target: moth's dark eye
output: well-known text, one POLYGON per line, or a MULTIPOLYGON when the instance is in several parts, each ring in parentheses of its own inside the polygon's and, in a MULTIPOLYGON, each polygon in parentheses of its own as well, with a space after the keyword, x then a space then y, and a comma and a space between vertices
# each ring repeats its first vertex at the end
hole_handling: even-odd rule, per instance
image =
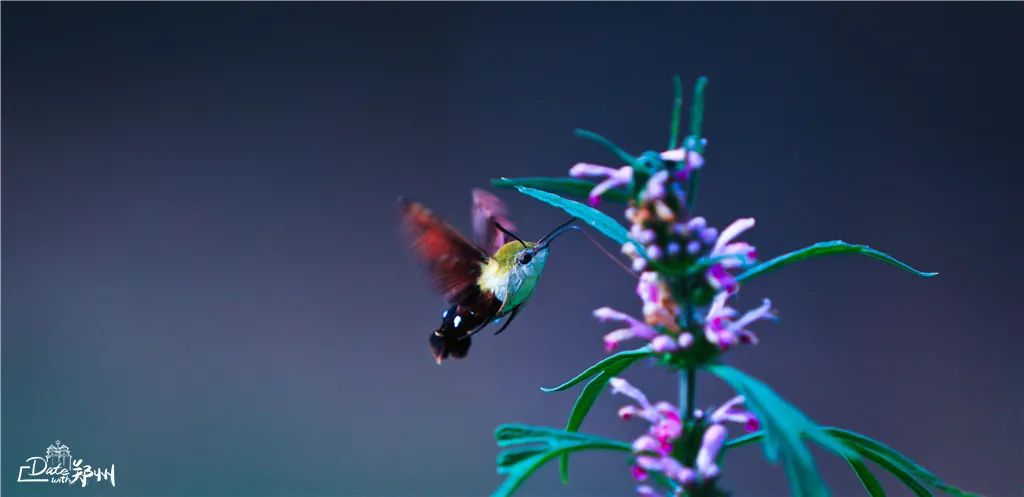
POLYGON ((524 252, 519 255, 518 259, 518 263, 522 265, 524 265, 530 263, 532 259, 533 255, 532 253, 528 252, 524 252))

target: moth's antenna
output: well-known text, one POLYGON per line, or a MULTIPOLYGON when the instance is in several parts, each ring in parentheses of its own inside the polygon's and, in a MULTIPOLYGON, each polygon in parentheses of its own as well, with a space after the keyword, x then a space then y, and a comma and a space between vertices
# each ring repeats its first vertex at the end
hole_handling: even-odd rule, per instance
POLYGON ((505 228, 499 223, 495 220, 491 219, 493 223, 498 230, 516 240, 521 243, 524 248, 528 247, 523 240, 513 233, 505 228))

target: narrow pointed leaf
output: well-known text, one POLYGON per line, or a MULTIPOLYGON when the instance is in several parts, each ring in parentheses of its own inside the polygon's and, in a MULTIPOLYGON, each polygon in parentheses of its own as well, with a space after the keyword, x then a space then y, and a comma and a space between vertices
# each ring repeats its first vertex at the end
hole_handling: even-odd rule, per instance
MULTIPOLYGON (((562 195, 567 195, 582 198, 588 198, 590 192, 597 184, 583 179, 554 177, 526 177, 524 178, 501 178, 490 180, 493 186, 501 188, 511 188, 517 186, 523 186, 562 195)), ((629 194, 623 191, 612 189, 605 192, 599 197, 604 200, 624 202, 630 198, 629 194)))
POLYGON ((630 238, 625 227, 621 224, 602 212, 579 202, 562 197, 555 194, 523 186, 515 186, 518 191, 561 209, 593 227, 619 244, 632 243, 646 259, 646 252, 643 246, 630 238))
MULTIPOLYGON (((577 431, 609 381, 627 367, 630 362, 620 361, 617 365, 599 373, 591 379, 583 389, 572 407, 565 429, 569 432, 577 431)), ((569 454, 563 454, 559 461, 559 467, 560 477, 563 483, 568 483, 569 477, 569 454)))
POLYGON ((497 459, 497 470, 499 474, 507 474, 513 472, 518 464, 526 460, 531 459, 548 451, 549 447, 528 446, 524 447, 517 447, 505 449, 498 454, 497 459))
POLYGON ((866 245, 852 244, 839 240, 820 242, 780 256, 752 267, 739 275, 737 280, 742 282, 799 261, 815 257, 832 254, 853 253, 875 258, 921 277, 930 277, 935 276, 939 273, 920 271, 888 254, 872 248, 866 245))
POLYGON ((847 445, 856 449, 865 457, 881 465, 883 460, 911 476, 948 494, 957 497, 979 497, 978 495, 958 488, 947 483, 930 471, 916 463, 901 453, 883 443, 861 434, 847 430, 829 427, 824 430, 847 445))
POLYGON ((569 432, 552 428, 518 424, 500 425, 494 433, 501 446, 506 447, 497 457, 497 472, 508 477, 491 496, 506 497, 512 495, 525 480, 544 464, 554 458, 581 450, 605 450, 631 452, 631 446, 627 443, 596 436, 569 432), (507 447, 517 441, 523 442, 521 446, 507 447))
MULTIPOLYGON (((978 495, 955 487, 938 478, 935 474, 924 468, 897 451, 879 441, 858 433, 833 427, 822 427, 821 429, 860 455, 864 459, 846 457, 846 459, 871 497, 884 497, 885 493, 877 480, 864 463, 863 460, 870 460, 889 472, 906 485, 918 496, 932 495, 923 485, 929 485, 954 497, 981 497, 978 495)), ((727 441, 725 447, 730 449, 765 440, 765 432, 761 431, 727 441)))
POLYGON ((870 497, 885 497, 886 495, 880 483, 877 479, 864 463, 863 461, 855 459, 846 459, 848 463, 851 467, 870 497))
POLYGON ((613 367, 622 361, 628 361, 627 364, 654 354, 648 347, 641 347, 641 348, 620 352, 607 357, 596 363, 579 374, 575 377, 558 386, 549 388, 541 388, 546 393, 562 391, 582 382, 608 368, 613 367))
POLYGON ((679 141, 679 135, 683 97, 682 82, 680 77, 677 75, 673 77, 673 83, 674 95, 671 122, 670 125, 670 137, 667 150, 672 150, 677 148, 679 141))
POLYGON ((730 449, 737 448, 754 443, 761 442, 764 438, 766 434, 762 431, 758 431, 726 441, 725 446, 726 449, 730 449))
POLYGON ((744 396, 746 405, 756 414, 765 431, 764 450, 766 458, 773 462, 781 460, 789 478, 792 496, 797 497, 822 497, 828 495, 828 491, 818 472, 809 449, 804 444, 801 438, 806 437, 845 457, 857 458, 856 453, 826 433, 796 408, 783 399, 764 383, 730 366, 716 364, 707 368, 744 396))
POLYGON ((861 453, 864 457, 868 458, 893 475, 903 483, 918 497, 934 497, 929 489, 922 484, 912 475, 901 467, 889 460, 884 458, 873 458, 871 451, 862 451, 861 453))
MULTIPOLYGON (((638 349, 620 352, 601 360, 572 379, 556 387, 541 389, 547 393, 562 391, 589 379, 590 380, 581 392, 574 404, 569 416, 566 426, 566 431, 571 432, 578 430, 586 416, 611 378, 619 374, 635 361, 653 355, 648 347, 642 347, 638 349)), ((560 474, 563 482, 568 482, 568 454, 560 457, 560 474)))
POLYGON ((592 131, 581 129, 576 129, 575 134, 582 138, 590 140, 604 147, 618 158, 622 162, 634 167, 634 169, 646 171, 646 168, 638 161, 636 157, 626 152, 620 147, 608 139, 592 131))

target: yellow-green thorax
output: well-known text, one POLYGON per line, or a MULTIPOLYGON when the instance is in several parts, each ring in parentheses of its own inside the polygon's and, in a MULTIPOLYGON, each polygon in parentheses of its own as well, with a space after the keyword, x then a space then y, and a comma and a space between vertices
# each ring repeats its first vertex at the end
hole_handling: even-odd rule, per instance
POLYGON ((491 292, 503 303, 498 315, 508 312, 528 299, 533 291, 545 264, 549 249, 532 242, 525 242, 525 246, 517 240, 503 245, 483 265, 483 270, 478 280, 479 287, 486 292, 491 292))

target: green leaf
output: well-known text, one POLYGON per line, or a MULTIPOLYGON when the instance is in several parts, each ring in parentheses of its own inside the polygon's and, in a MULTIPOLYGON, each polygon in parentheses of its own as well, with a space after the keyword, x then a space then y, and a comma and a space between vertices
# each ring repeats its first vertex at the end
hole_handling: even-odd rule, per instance
POLYGON ((626 152, 620 147, 608 139, 592 131, 581 129, 577 129, 573 132, 579 137, 590 140, 604 147, 613 154, 621 161, 629 165, 638 171, 648 172, 647 168, 638 161, 636 157, 626 152))
POLYGON ((681 78, 676 74, 673 79, 674 96, 670 129, 670 138, 667 150, 673 150, 677 148, 679 141, 679 132, 681 117, 681 113, 683 102, 683 94, 681 78))
POLYGON ((514 466, 521 462, 535 457, 541 455, 549 450, 547 447, 527 446, 522 447, 515 447, 506 449, 500 452, 497 457, 497 470, 499 474, 507 474, 511 472, 514 466))
POLYGON ((506 447, 497 457, 497 470, 499 474, 507 475, 506 481, 491 495, 495 497, 510 497, 526 479, 547 462, 556 457, 583 450, 606 450, 631 452, 631 444, 596 436, 567 432, 553 428, 516 424, 500 425, 496 430, 495 435, 501 447, 506 447), (520 446, 511 447, 518 441, 520 446))
POLYGON ((855 473, 870 497, 885 497, 885 492, 881 485, 862 460, 846 458, 847 461, 855 473))
POLYGON ((763 431, 759 431, 752 433, 727 441, 724 445, 725 449, 730 449, 737 448, 764 440, 765 433, 763 431))
MULTIPOLYGON (((511 188, 517 186, 523 186, 537 189, 557 194, 569 195, 581 198, 588 198, 590 192, 597 184, 586 180, 571 178, 527 177, 525 178, 506 178, 492 179, 491 184, 496 187, 503 188, 511 188)), ((604 192, 600 198, 611 201, 624 202, 631 198, 629 194, 623 191, 613 189, 604 192)))
POLYGON ((573 378, 556 387, 544 388, 542 386, 541 390, 548 393, 562 391, 572 387, 605 370, 616 367, 621 362, 626 361, 626 365, 642 358, 652 356, 654 353, 647 346, 636 349, 619 352, 601 360, 585 370, 573 378))
POLYGON ((627 243, 631 243, 637 248, 638 252, 646 258, 646 252, 643 246, 630 238, 625 227, 607 215, 600 211, 579 202, 567 199, 552 193, 523 186, 514 186, 517 190, 551 205, 560 208, 571 215, 585 222, 621 245, 627 243))
POLYGON ((817 470, 812 455, 801 439, 806 437, 845 457, 857 458, 856 453, 829 435, 796 408, 783 399, 764 383, 730 366, 715 364, 707 368, 726 382, 745 398, 745 403, 757 416, 765 431, 764 450, 766 458, 773 462, 781 460, 789 478, 793 497, 822 497, 828 495, 828 491, 817 470))
MULTIPOLYGON (((843 457, 854 471, 867 491, 870 497, 885 497, 885 493, 880 484, 861 459, 851 457, 843 457)), ((763 441, 765 437, 765 431, 758 431, 730 440, 725 443, 725 449, 728 450, 763 441)), ((719 456, 724 457, 725 451, 719 456)), ((826 427, 821 430, 828 430, 826 427)))
POLYGON ((697 79, 694 89, 694 101, 691 108, 690 119, 690 135, 696 139, 696 147, 690 149, 703 153, 703 148, 700 143, 700 138, 702 134, 702 128, 704 113, 705 92, 708 82, 708 78, 703 76, 697 79))
MULTIPOLYGON (((919 497, 931 497, 931 493, 921 482, 955 497, 981 497, 977 494, 971 493, 953 486, 941 480, 934 474, 885 444, 866 436, 847 430, 831 427, 821 427, 821 431, 827 433, 854 451, 864 459, 872 461, 893 475, 907 486, 919 497)), ((846 460, 857 475, 870 497, 884 497, 885 493, 880 484, 861 459, 845 456, 846 460)), ((725 446, 728 450, 764 440, 765 432, 761 431, 727 441, 725 446)))
MULTIPOLYGON (((603 359, 568 381, 556 387, 550 388, 541 388, 545 392, 556 392, 565 390, 586 380, 590 379, 577 398, 571 411, 565 428, 568 433, 577 431, 610 379, 619 374, 635 361, 654 354, 647 346, 638 349, 620 352, 603 359)), ((568 482, 568 453, 560 458, 560 473, 563 483, 568 482)))
MULTIPOLYGON (((696 82, 694 88, 694 100, 691 106, 690 117, 690 134, 684 141, 683 146, 688 150, 704 154, 704 145, 701 137, 704 113, 705 92, 709 79, 701 76, 696 82)), ((692 171, 686 185, 686 208, 692 212, 697 196, 700 173, 699 169, 692 171)))
MULTIPOLYGON (((878 459, 871 459, 877 464, 887 471, 892 474, 911 490, 912 490, 917 497, 932 497, 933 495, 927 488, 918 481, 908 472, 902 468, 896 465, 887 459, 882 458, 878 459)), ((872 454, 870 451, 866 451, 861 454, 869 459, 872 454)))
POLYGON ((900 261, 890 255, 872 248, 866 245, 852 244, 839 240, 820 242, 780 256, 752 267, 739 275, 736 279, 741 282, 799 261, 819 256, 832 254, 851 253, 863 255, 877 259, 922 277, 931 277, 939 274, 934 272, 924 272, 916 269, 907 264, 900 261))
POLYGON ((920 495, 919 491, 905 478, 915 481, 919 480, 948 494, 957 497, 979 497, 978 495, 955 487, 945 482, 933 473, 913 461, 901 453, 878 441, 859 433, 832 427, 823 429, 828 433, 859 452, 865 458, 878 464, 898 477, 913 490, 920 495), (902 476, 893 471, 898 471, 906 476, 902 476))

